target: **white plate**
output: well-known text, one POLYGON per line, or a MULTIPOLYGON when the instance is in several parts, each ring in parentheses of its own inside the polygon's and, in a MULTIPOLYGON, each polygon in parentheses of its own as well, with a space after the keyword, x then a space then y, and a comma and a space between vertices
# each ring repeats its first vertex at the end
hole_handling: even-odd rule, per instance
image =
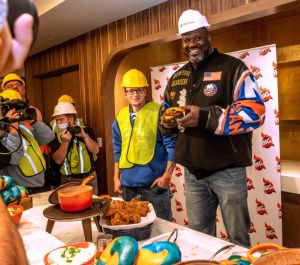
POLYGON ((120 225, 110 226, 112 225, 107 225, 105 220, 101 217, 100 221, 100 225, 104 228, 110 229, 113 230, 124 230, 137 228, 144 227, 154 222, 156 218, 156 215, 152 204, 150 203, 149 202, 149 206, 150 212, 145 217, 141 217, 141 222, 136 224, 120 225))
MULTIPOLYGON (((181 252, 182 256, 182 261, 194 260, 201 259, 208 259, 219 249, 229 243, 224 242, 208 242, 207 238, 201 238, 201 236, 195 234, 189 231, 183 230, 179 230, 176 242, 181 252)), ((165 233, 159 236, 149 239, 140 246, 142 247, 149 244, 154 242, 167 240, 170 234, 171 233, 165 233)), ((220 260, 227 259, 233 254, 232 249, 227 249, 217 255, 213 260, 220 260)))

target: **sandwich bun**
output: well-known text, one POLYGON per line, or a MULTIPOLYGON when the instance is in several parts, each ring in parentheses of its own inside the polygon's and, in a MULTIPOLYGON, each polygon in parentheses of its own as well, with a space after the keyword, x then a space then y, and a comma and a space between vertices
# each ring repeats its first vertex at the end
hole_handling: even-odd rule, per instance
POLYGON ((184 116, 185 110, 183 108, 179 107, 171 107, 167 109, 166 109, 164 118, 167 120, 181 118, 184 116))

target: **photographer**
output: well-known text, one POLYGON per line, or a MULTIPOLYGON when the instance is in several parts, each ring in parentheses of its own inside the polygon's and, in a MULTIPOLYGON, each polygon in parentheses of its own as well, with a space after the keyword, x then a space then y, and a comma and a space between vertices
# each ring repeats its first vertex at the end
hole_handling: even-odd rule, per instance
POLYGON ((94 175, 96 177, 90 183, 93 187, 95 195, 97 192, 97 181, 94 162, 96 157, 95 155, 99 153, 99 147, 91 130, 87 127, 80 127, 76 125, 76 110, 73 104, 66 102, 61 102, 56 105, 53 115, 51 116, 55 118, 59 132, 55 132, 55 140, 48 144, 52 151, 52 158, 56 164, 56 165, 60 167, 61 177, 62 183, 73 181, 82 181, 83 178, 90 175, 94 175))
POLYGON ((35 109, 28 108, 28 103, 19 99, 21 98, 18 92, 11 90, 7 90, 2 93, 14 92, 15 98, 10 98, 11 102, 7 102, 9 108, 16 109, 20 115, 19 122, 19 131, 21 135, 23 148, 25 153, 17 165, 10 165, 3 169, 4 174, 13 176, 17 184, 24 186, 33 194, 47 190, 47 187, 44 187, 45 181, 44 172, 46 168, 46 163, 43 155, 39 147, 41 145, 48 143, 54 139, 54 134, 48 126, 42 122, 36 120, 36 116, 35 109), (30 123, 31 128, 26 127, 24 123, 30 123))
MULTIPOLYGON (((17 131, 19 127, 18 122, 13 122, 8 125, 3 122, 10 120, 19 119, 20 117, 19 113, 14 109, 10 109, 5 115, 5 116, 0 119, 1 123, 0 124, 0 152, 2 153, 0 161, 0 174, 2 174, 2 169, 7 166, 11 164, 12 165, 17 165, 21 159, 24 154, 23 148, 21 144, 21 139, 17 131), (13 152, 10 154, 8 153, 13 152)), ((0 97, 8 99, 17 98, 21 99, 20 95, 15 91, 8 91, 10 90, 0 93, 0 97)))
MULTIPOLYGON (((2 85, 2 90, 4 91, 9 90, 13 90, 19 92, 20 96, 21 94, 21 99, 26 100, 26 92, 25 83, 23 79, 18 75, 14 73, 9 73, 3 78, 2 85)), ((28 106, 35 109, 37 114, 37 120, 39 121, 43 121, 43 118, 41 114, 40 110, 32 105, 28 106)))

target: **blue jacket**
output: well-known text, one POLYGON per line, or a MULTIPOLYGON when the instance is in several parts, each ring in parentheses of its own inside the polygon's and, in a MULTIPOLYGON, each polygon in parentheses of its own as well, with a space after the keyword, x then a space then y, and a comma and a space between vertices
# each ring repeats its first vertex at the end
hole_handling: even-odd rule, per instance
MULTIPOLYGON (((146 165, 134 165, 133 167, 126 169, 121 169, 121 185, 129 187, 149 187, 155 179, 159 178, 164 174, 166 167, 168 161, 174 161, 174 151, 177 137, 176 135, 168 136, 162 136, 162 135, 158 128, 157 135, 157 141, 155 149, 155 153, 153 158, 151 162, 146 165)), ((118 163, 120 158, 122 142, 120 130, 118 124, 115 119, 112 127, 113 139, 114 161, 116 163, 118 163)), ((134 120, 131 114, 131 123, 133 127, 134 120)))

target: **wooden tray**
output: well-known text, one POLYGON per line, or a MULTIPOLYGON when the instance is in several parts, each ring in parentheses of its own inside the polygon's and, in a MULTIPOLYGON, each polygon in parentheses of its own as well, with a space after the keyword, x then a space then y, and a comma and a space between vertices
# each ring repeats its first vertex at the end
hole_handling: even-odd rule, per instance
POLYGON ((43 213, 46 218, 56 221, 69 221, 80 220, 93 217, 98 215, 106 210, 106 209, 109 205, 109 200, 107 199, 93 199, 93 202, 91 207, 90 208, 80 212, 73 212, 71 213, 62 211, 59 206, 60 205, 52 205, 44 209, 43 213))

